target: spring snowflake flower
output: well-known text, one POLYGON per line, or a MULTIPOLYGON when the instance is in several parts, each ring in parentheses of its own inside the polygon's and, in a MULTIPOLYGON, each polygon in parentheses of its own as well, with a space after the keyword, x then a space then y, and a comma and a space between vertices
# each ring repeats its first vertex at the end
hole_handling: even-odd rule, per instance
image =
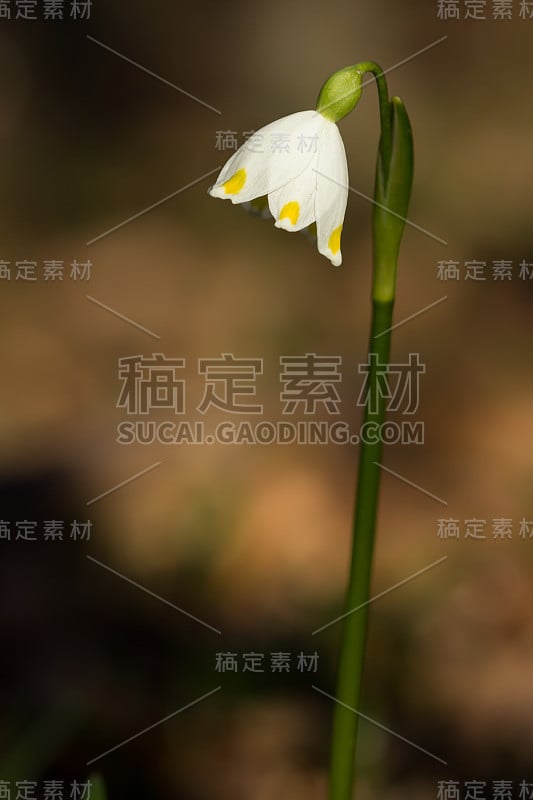
POLYGON ((248 203, 264 196, 268 196, 268 207, 277 227, 292 232, 302 230, 316 222, 318 251, 338 266, 342 261, 340 242, 348 195, 348 170, 344 145, 337 124, 316 110, 308 110, 284 117, 258 130, 229 160, 220 172, 216 182, 209 190, 210 196, 230 200, 234 203, 248 203))

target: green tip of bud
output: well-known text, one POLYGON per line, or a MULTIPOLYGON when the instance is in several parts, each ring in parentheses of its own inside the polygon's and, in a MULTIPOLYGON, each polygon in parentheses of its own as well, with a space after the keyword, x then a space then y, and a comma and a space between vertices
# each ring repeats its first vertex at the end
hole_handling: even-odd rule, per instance
POLYGON ((343 69, 335 73, 325 82, 320 91, 316 108, 324 117, 333 122, 337 122, 351 112, 361 97, 363 72, 356 66, 352 66, 343 69))

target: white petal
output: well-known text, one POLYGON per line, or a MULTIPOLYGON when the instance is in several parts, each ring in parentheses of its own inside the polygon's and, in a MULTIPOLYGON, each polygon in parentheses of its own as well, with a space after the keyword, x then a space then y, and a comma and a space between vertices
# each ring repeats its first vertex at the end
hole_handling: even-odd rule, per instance
POLYGON ((317 162, 317 190, 315 204, 315 210, 317 226, 317 245, 320 253, 328 257, 335 266, 341 265, 342 261, 340 246, 340 238, 346 209, 348 194, 348 172, 346 156, 343 142, 339 131, 335 123, 329 121, 327 127, 322 131, 320 147, 317 162))
POLYGON ((242 203, 275 191, 303 173, 316 155, 313 151, 312 142, 322 129, 324 118, 314 110, 299 112, 280 119, 258 130, 229 160, 221 171, 215 184, 208 190, 211 196, 230 200, 234 203, 242 203))
POLYGON ((274 226, 289 231, 299 231, 307 227, 315 221, 315 202, 317 179, 316 169, 316 155, 308 168, 300 175, 281 188, 268 195, 269 210, 276 221, 274 226))

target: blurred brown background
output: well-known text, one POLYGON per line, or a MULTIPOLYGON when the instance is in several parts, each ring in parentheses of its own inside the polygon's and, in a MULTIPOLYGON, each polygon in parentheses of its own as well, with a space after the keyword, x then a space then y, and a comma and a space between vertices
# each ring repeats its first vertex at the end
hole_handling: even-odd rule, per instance
MULTIPOLYGON (((324 797, 332 705, 311 686, 334 694, 338 625, 314 637, 311 632, 340 614, 347 573, 357 449, 349 446, 118 445, 119 358, 157 353, 186 360, 187 387, 198 400, 196 360, 228 354, 265 360, 257 394, 273 419, 279 412, 279 356, 312 353, 343 356, 342 415, 357 430, 360 409, 355 406, 368 339, 371 205, 351 192, 343 235, 343 267, 334 269, 303 236, 290 236, 205 194, 214 176, 197 181, 232 155, 216 148, 217 131, 247 132, 294 111, 312 108, 323 80, 343 66, 371 58, 387 69, 443 37, 449 38, 389 73, 389 88, 406 101, 415 135, 416 171, 410 219, 448 244, 407 227, 401 257, 395 318, 398 322, 447 295, 448 299, 397 329, 392 359, 402 363, 414 351, 426 365, 417 417, 425 424, 425 444, 386 447, 387 467, 447 502, 447 506, 384 473, 373 587, 380 593, 446 555, 446 561, 373 603, 363 712, 447 762, 447 767, 367 722, 361 726, 361 798, 437 798, 439 780, 486 780, 488 794, 493 781, 532 782, 533 539, 519 537, 520 520, 532 520, 531 307, 533 280, 520 275, 520 262, 533 263, 531 232, 532 20, 521 18, 516 0, 512 20, 492 20, 493 3, 486 3, 486 21, 437 19, 438 2, 288 2, 93 3, 90 20, 37 22, 12 19, 0 21, 0 195, 2 200, 0 261, 11 262, 11 278, 1 278, 2 447, 0 516, 4 521, 91 519, 91 542, 2 541, 4 707, 0 735, 7 756, 0 779, 83 777, 90 768, 102 771, 111 796, 246 799, 324 797), (217 652, 315 652, 319 653, 318 673, 217 673, 217 652), (221 637, 86 559, 88 554, 223 632, 221 637), (219 686, 223 689, 88 767, 86 762, 219 686), (221 111, 216 113, 91 41, 89 35, 221 111), (63 282, 42 279, 44 260, 64 260, 67 270, 63 282), (464 540, 465 519, 486 520, 486 540, 464 540), (89 282, 69 279, 67 266, 75 259, 93 264, 89 282), (460 539, 438 538, 438 518, 460 520, 460 539), (16 280, 15 261, 37 261, 37 281, 16 280), (486 262, 486 281, 466 280, 465 260, 486 262), (87 299, 88 295, 159 335, 156 340, 87 299), (157 462, 161 465, 88 507, 87 502, 157 462), (458 261, 459 280, 438 279, 440 260, 458 261), (90 241, 171 194, 175 196, 87 247, 90 241), (493 280, 493 261, 512 261, 511 279, 493 280), (493 538, 494 519, 511 520, 512 536, 493 538)), ((371 196, 378 132, 376 93, 369 85, 355 113, 341 123, 353 188, 371 196)), ((192 402, 185 418, 199 419, 192 402)))

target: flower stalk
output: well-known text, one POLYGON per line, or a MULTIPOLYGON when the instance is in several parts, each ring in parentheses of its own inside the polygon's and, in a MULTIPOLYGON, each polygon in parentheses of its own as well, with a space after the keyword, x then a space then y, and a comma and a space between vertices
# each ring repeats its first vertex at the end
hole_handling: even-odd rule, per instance
MULTIPOLYGON (((387 399, 380 390, 380 377, 386 373, 390 355, 392 322, 398 257, 412 185, 413 167, 413 147, 410 123, 402 101, 398 98, 389 99, 386 79, 378 64, 364 61, 355 68, 362 74, 370 71, 376 79, 380 112, 381 132, 376 171, 373 219, 373 260, 372 313, 368 357, 369 370, 363 424, 372 423, 379 431, 385 419, 387 399)), ((365 657, 372 567, 378 505, 383 444, 378 435, 374 443, 362 441, 360 447, 353 529, 353 539, 350 572, 343 619, 335 706, 334 711, 329 790, 330 800, 353 800, 355 761, 361 691, 365 657)))
MULTIPOLYGON (((335 72, 322 86, 315 109, 295 113, 270 123, 255 133, 261 140, 282 137, 286 146, 266 152, 247 141, 225 164, 209 192, 211 196, 261 210, 268 208, 277 228, 292 232, 316 227, 318 251, 338 267, 342 263, 341 236, 349 189, 347 159, 337 123, 353 110, 361 97, 364 74, 372 73, 377 87, 381 126, 376 172, 373 217, 373 256, 372 317, 369 348, 368 390, 363 423, 374 423, 374 429, 380 430, 386 415, 386 399, 379 390, 388 366, 398 257, 411 191, 413 171, 413 147, 410 123, 400 98, 390 98, 384 73, 375 62, 362 62, 335 72), (317 140, 317 149, 302 148, 302 142, 317 140)), ((379 491, 382 444, 379 440, 372 444, 363 441, 360 447, 350 574, 342 627, 337 694, 334 716, 330 780, 330 800, 348 800, 352 798, 359 704, 364 663, 370 586, 379 491)))

